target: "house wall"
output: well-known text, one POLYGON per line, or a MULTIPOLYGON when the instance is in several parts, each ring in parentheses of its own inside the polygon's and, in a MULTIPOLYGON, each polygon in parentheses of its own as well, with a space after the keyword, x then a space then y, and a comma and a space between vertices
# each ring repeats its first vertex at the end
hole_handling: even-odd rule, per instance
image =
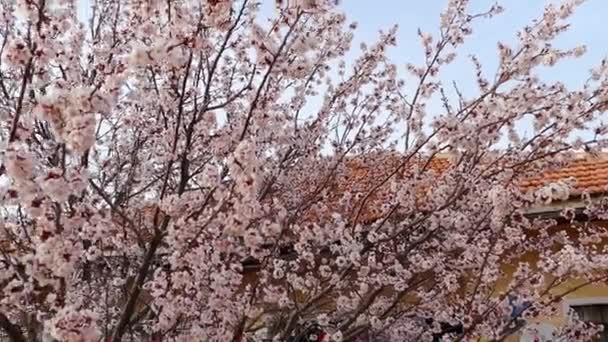
MULTIPOLYGON (((557 327, 561 325, 565 322, 570 305, 597 304, 608 304, 608 284, 607 282, 583 286, 583 280, 571 279, 557 287, 551 293, 556 294, 563 293, 570 289, 579 288, 565 296, 563 300, 558 304, 558 308, 554 316, 548 316, 540 317, 528 323, 547 323, 557 327)), ((568 224, 562 224, 555 227, 555 231, 563 230, 567 231, 568 235, 572 237, 578 236, 577 229, 568 224)), ((534 264, 538 259, 537 255, 531 254, 527 254, 522 260, 534 264)), ((507 338, 505 342, 517 342, 524 341, 520 334, 507 338)), ((515 269, 515 265, 504 265, 503 269, 505 270, 507 274, 512 274, 515 269)), ((509 282, 508 278, 501 281, 497 284, 499 288, 506 288, 509 282)), ((593 223, 608 228, 608 221, 599 221, 593 223)), ((600 245, 604 246, 608 245, 608 240, 600 245)))
MULTIPOLYGON (((557 305, 558 309, 554 315, 549 317, 540 317, 528 323, 538 323, 536 322, 548 323, 555 326, 561 325, 564 321, 568 309, 568 305, 573 304, 608 303, 608 284, 595 284, 582 287, 571 293, 566 296, 564 301, 557 305)), ((504 264, 503 269, 507 276, 496 284, 496 288, 497 292, 506 289, 510 281, 510 275, 516 270, 516 265, 504 264)), ((555 289, 553 293, 557 294, 581 285, 582 281, 574 279, 571 279, 555 289)), ((578 234, 576 229, 567 224, 555 226, 554 231, 560 231, 565 230, 571 237, 576 237, 578 234)), ((537 255, 531 253, 524 256, 520 261, 528 262, 535 265, 538 259, 537 255)), ((256 279, 256 271, 245 272, 246 283, 256 279)), ((522 341, 521 335, 509 336, 505 341, 510 342, 518 342, 522 341)), ((608 222, 595 222, 601 226, 608 227, 608 222)))
MULTIPOLYGON (((564 323, 570 305, 597 304, 608 303, 608 284, 596 284, 594 285, 586 286, 566 296, 564 300, 559 303, 557 313, 553 316, 548 316, 540 317, 537 319, 529 321, 530 324, 537 323, 548 323, 556 327, 558 327, 564 323)), ((569 289, 580 285, 580 281, 570 280, 558 288, 561 290, 569 289)), ((520 333, 509 337, 504 341, 509 342, 525 342, 520 333)))

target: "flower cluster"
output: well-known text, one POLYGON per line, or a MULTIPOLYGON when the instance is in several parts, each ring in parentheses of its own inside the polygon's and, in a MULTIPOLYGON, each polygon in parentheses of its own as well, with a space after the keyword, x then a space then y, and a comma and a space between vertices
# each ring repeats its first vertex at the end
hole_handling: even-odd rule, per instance
MULTIPOLYGON (((357 25, 340 12, 338 1, 320 0, 276 1, 276 13, 264 21, 259 2, 246 0, 170 1, 95 0, 85 25, 78 17, 80 1, 4 1, 0 1, 0 61, 0 133, 3 153, 0 165, 0 327, 15 340, 56 339, 63 341, 120 340, 288 340, 297 336, 335 341, 371 340, 412 341, 489 338, 500 340, 522 329, 524 320, 555 314, 572 278, 579 284, 605 283, 608 258, 601 252, 608 230, 590 220, 608 217, 608 204, 586 193, 582 199, 584 210, 564 209, 557 216, 570 224, 566 230, 556 226, 556 220, 532 217, 529 210, 573 199, 572 181, 554 181, 529 191, 520 186, 526 178, 567 163, 580 148, 592 152, 606 148, 604 117, 608 101, 608 62, 599 64, 579 90, 542 80, 537 70, 584 55, 586 46, 562 49, 552 42, 568 28, 568 20, 581 0, 547 5, 540 18, 520 32, 514 44, 497 43, 498 70, 491 78, 482 60, 472 55, 474 89, 451 98, 454 85, 441 77, 481 18, 490 18, 503 12, 498 4, 481 13, 470 12, 467 0, 450 0, 440 17, 438 32, 419 32, 423 63, 407 65, 404 74, 386 52, 397 43, 397 26, 381 32, 376 41, 363 43, 356 58, 348 59, 357 25), (516 128, 530 122, 533 135, 526 136, 516 128), (593 138, 570 139, 580 131, 593 132, 593 138), (591 221, 579 222, 580 211, 591 221)), ((562 332, 572 339, 592 338, 588 326, 573 317, 562 332)))

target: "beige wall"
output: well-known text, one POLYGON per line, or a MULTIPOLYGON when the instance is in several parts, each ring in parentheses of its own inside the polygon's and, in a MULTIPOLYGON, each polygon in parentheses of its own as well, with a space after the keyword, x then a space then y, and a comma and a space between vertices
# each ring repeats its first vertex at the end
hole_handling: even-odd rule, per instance
MULTIPOLYGON (((574 304, 608 303, 608 283, 598 283, 595 284, 583 286, 565 296, 565 299, 558 304, 558 309, 555 315, 550 317, 540 317, 532 322, 545 322, 553 325, 558 326, 564 323, 565 318, 569 305, 574 304)), ((558 286, 551 293, 556 294, 563 293, 567 291, 578 287, 584 284, 583 280, 572 279, 558 286)), ((568 225, 561 225, 556 227, 556 230, 566 230, 571 237, 575 237, 577 234, 576 230, 568 225)), ((536 256, 531 254, 524 257, 522 261, 536 262, 536 256)), ((512 274, 515 268, 513 265, 504 265, 505 273, 512 274)), ((506 288, 509 279, 505 279, 498 284, 498 290, 506 288)), ((520 341, 520 336, 511 336, 505 341, 510 342, 516 342, 520 341)), ((608 228, 608 222, 595 222, 595 223, 608 228)), ((605 241, 602 245, 608 244, 605 241)))

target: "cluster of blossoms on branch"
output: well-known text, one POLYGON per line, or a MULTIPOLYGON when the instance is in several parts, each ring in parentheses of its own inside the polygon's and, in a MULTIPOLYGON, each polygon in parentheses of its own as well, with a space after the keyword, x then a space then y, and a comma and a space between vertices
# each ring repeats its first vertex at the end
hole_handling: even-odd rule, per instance
MULTIPOLYGON (((538 69, 583 55, 586 48, 559 49, 552 44, 581 0, 548 5, 538 20, 520 31, 513 46, 498 42, 499 69, 490 76, 480 60, 471 56, 477 95, 464 97, 455 84, 440 77, 479 22, 503 12, 498 4, 482 13, 470 13, 467 0, 448 0, 436 33, 419 32, 425 61, 418 65, 389 60, 386 52, 396 44, 397 27, 381 32, 377 40, 363 44, 355 60, 347 58, 356 29, 333 0, 277 0, 275 15, 263 20, 258 0, 159 1, 91 0, 90 16, 83 22, 78 16, 78 0, 1 0, 0 11, 0 134, 3 154, 0 169, 0 328, 14 341, 120 341, 124 339, 178 341, 296 340, 320 334, 333 341, 353 341, 363 337, 399 341, 432 341, 440 336, 458 341, 481 337, 500 340, 522 328, 518 320, 553 313, 569 290, 558 287, 572 277, 589 284, 607 280, 608 256, 596 248, 608 232, 585 221, 575 237, 551 231, 555 222, 527 218, 525 208, 570 197, 568 182, 526 192, 518 185, 524 178, 568 161, 574 151, 604 149, 606 128, 601 121, 608 99, 608 62, 602 61, 579 90, 558 82, 546 83, 538 75, 538 69), (533 135, 524 135, 515 128, 523 119, 532 122, 533 135), (515 317, 510 316, 514 301, 527 304, 515 317), (594 133, 586 140, 571 137, 580 130, 594 133), (429 109, 439 100, 440 110, 429 109)), ((590 339, 597 330, 575 319, 560 332, 567 338, 590 339)), ((604 217, 606 207, 587 201, 589 217, 604 217)))

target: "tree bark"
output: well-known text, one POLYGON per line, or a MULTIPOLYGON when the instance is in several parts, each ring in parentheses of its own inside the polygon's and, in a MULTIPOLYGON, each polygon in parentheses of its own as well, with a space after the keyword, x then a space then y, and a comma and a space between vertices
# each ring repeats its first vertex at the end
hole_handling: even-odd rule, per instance
MULTIPOLYGON (((132 316, 141 293, 142 287, 147 277, 152 260, 162 240, 162 233, 157 232, 149 247, 142 264, 138 273, 137 278, 130 291, 130 294, 119 321, 114 330, 114 332, 111 340, 114 342, 119 342, 127 329, 132 316)), ((168 222, 168 218, 164 219, 168 222)))
POLYGON ((26 342, 26 339, 19 327, 11 322, 6 315, 0 313, 0 327, 8 336, 11 342, 26 342))

